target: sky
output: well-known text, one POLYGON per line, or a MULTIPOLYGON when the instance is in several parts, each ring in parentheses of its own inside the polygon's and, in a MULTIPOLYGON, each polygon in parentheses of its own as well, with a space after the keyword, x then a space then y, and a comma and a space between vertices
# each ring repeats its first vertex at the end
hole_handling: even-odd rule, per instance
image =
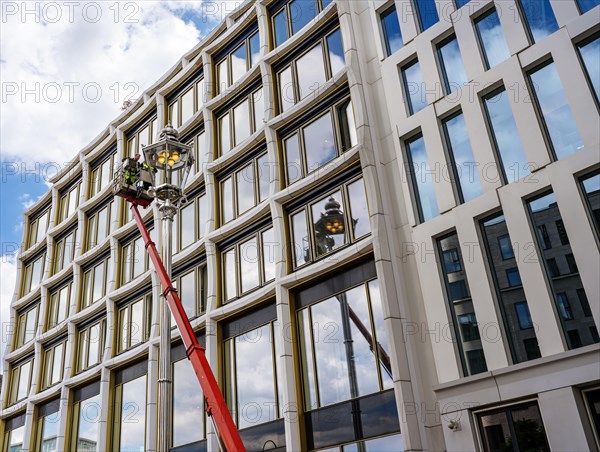
POLYGON ((0 25, 0 158, 1 170, 0 193, 0 241, 2 246, 0 266, 0 321, 3 327, 0 342, 0 357, 4 354, 9 328, 9 306, 13 298, 16 274, 15 253, 22 239, 23 212, 49 189, 52 176, 70 161, 120 113, 124 100, 135 100, 170 68, 206 34, 240 4, 241 0, 193 1, 74 1, 30 2, 1 0, 0 25))

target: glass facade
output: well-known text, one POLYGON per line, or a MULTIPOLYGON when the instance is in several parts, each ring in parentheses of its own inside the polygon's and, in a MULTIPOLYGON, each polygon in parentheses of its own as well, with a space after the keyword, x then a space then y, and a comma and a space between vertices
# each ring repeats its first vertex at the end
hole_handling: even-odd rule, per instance
POLYGON ((424 31, 436 24, 439 20, 439 16, 438 14, 435 0, 413 0, 414 9, 417 16, 418 21, 419 25, 421 31, 424 31))
POLYGON ((595 35, 590 38, 580 43, 578 47, 585 70, 595 96, 597 102, 600 102, 600 35, 595 35))
POLYGON ((404 93, 408 111, 410 115, 417 113, 427 106, 426 92, 418 60, 414 60, 414 61, 401 69, 401 72, 404 85, 404 93))
POLYGON ((419 135, 405 142, 407 157, 408 172, 410 176, 417 206, 418 216, 421 222, 425 222, 440 214, 436 199, 434 188, 433 174, 430 170, 423 135, 419 135))
POLYGON ((437 53, 440 64, 445 93, 449 94, 464 86, 469 82, 465 71, 461 54, 456 37, 453 35, 440 43, 437 47, 437 53))
POLYGON ((576 0, 578 6, 581 13, 583 14, 589 11, 594 8, 598 5, 600 4, 600 0, 576 0))
POLYGON ((403 42, 399 22, 398 15, 395 7, 393 7, 380 14, 380 18, 385 50, 386 56, 389 56, 398 50, 403 46, 403 42))
POLYGON ((475 20, 475 27, 478 35, 479 41, 485 64, 487 69, 493 68, 498 64, 510 57, 510 55, 502 29, 497 11, 492 9, 482 16, 475 20))
POLYGON ((531 38, 533 42, 537 42, 558 30, 558 25, 549 0, 519 0, 519 4, 523 13, 525 20, 528 25, 531 38))

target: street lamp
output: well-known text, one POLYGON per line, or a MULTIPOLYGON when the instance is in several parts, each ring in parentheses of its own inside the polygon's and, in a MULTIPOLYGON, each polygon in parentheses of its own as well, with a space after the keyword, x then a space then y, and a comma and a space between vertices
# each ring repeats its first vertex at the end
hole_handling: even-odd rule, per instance
MULTIPOLYGON (((155 184, 152 190, 159 204, 158 210, 161 214, 163 231, 162 244, 162 257, 167 275, 171 279, 172 255, 172 233, 174 216, 177 212, 180 205, 187 201, 183 193, 194 159, 191 146, 181 143, 176 129, 168 124, 160 133, 158 142, 142 148, 147 166, 151 174, 155 173, 155 184), (183 178, 175 177, 183 171, 183 178)), ((158 385, 158 427, 157 450, 166 451, 170 449, 171 389, 170 337, 171 323, 170 309, 165 297, 160 310, 160 347, 158 385)))

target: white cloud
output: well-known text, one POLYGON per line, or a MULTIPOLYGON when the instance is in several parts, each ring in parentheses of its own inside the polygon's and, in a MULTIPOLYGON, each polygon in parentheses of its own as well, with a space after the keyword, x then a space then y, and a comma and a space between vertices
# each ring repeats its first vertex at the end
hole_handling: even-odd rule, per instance
POLYGON ((198 23, 207 24, 221 19, 221 12, 228 12, 237 2, 218 3, 173 1, 146 1, 142 2, 74 2, 70 7, 68 2, 2 2, 1 53, 2 97, 0 126, 3 130, 0 151, 4 159, 21 158, 28 162, 42 161, 67 162, 117 116, 124 99, 138 97, 200 40, 200 33, 191 17, 198 23), (24 8, 37 13, 23 15, 24 8), (11 4, 13 9, 7 10, 6 4, 11 4))
POLYGON ((5 255, 0 258, 0 373, 2 373, 2 368, 1 364, 8 341, 9 336, 12 331, 10 320, 10 306, 13 296, 15 287, 17 270, 17 263, 14 255, 5 255))

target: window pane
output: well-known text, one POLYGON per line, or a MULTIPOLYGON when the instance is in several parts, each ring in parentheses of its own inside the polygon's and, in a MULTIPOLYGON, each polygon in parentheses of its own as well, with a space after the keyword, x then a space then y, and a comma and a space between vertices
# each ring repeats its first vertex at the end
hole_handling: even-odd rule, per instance
POLYGON ((495 93, 484 98, 484 102, 487 112, 496 146, 497 156, 500 160, 504 176, 508 183, 513 182, 529 174, 530 174, 528 162, 526 160, 517 128, 506 91, 502 90, 501 92, 495 93))
POLYGON ((447 95, 460 88, 468 83, 468 79, 465 72, 461 54, 456 37, 452 37, 452 39, 447 41, 438 47, 438 53, 441 65, 443 78, 447 95))
POLYGON ((239 258, 240 264, 240 276, 242 293, 259 286, 259 275, 258 250, 256 238, 253 238, 245 242, 240 245, 240 254, 239 258))
POLYGON ((146 409, 146 375, 123 384, 122 387, 122 397, 121 406, 117 408, 121 413, 120 418, 120 451, 143 451, 145 443, 145 429, 146 419, 145 415, 146 409))
POLYGON ((288 37, 287 26, 287 17, 286 10, 285 8, 275 15, 273 19, 274 25, 274 36, 275 46, 279 46, 286 41, 288 37))
POLYGON ((221 186, 222 190, 222 200, 223 224, 233 219, 234 214, 233 209, 233 189, 232 178, 230 177, 223 182, 221 186))
POLYGON ((194 115, 194 90, 190 88, 181 98, 181 124, 183 124, 194 115))
POLYGON ((289 107, 293 106, 295 102, 294 95, 294 88, 292 80, 292 76, 291 67, 289 67, 279 73, 279 85, 280 103, 281 113, 285 112, 289 107))
POLYGON ((238 216, 250 209, 255 205, 255 199, 254 195, 255 189, 255 180, 254 167, 253 163, 249 164, 236 173, 237 194, 238 210, 238 216))
POLYGON ((384 325, 384 318, 383 307, 381 298, 380 285, 378 280, 373 280, 368 283, 368 290, 370 298, 376 335, 378 355, 383 388, 388 389, 393 387, 393 380, 390 356, 391 352, 384 325))
POLYGON ((98 244, 104 240, 107 236, 108 230, 108 206, 98 212, 97 217, 97 239, 95 243, 98 244))
POLYGON ((240 143, 251 135, 250 124, 250 116, 249 105, 248 101, 244 101, 233 109, 234 131, 234 145, 240 144, 240 143))
POLYGON ((97 324, 89 328, 89 333, 87 337, 88 343, 83 345, 86 346, 87 344, 88 352, 88 361, 87 365, 91 366, 99 362, 100 341, 101 337, 100 324, 97 324))
POLYGON ((298 141, 298 134, 296 133, 284 141, 284 146, 286 154, 286 160, 288 184, 289 185, 301 178, 303 174, 298 141))
POLYGON ((296 266, 299 266, 310 261, 309 248, 309 242, 305 210, 304 210, 292 216, 292 231, 294 243, 295 261, 296 266))
POLYGON ((37 306, 34 308, 29 310, 26 315, 23 344, 26 344, 34 338, 37 328, 37 320, 38 308, 37 306))
POLYGON ((209 220, 209 213, 208 200, 206 195, 199 196, 198 203, 199 216, 198 225, 199 231, 198 235, 199 239, 203 237, 207 231, 207 224, 209 220))
POLYGON ((131 305, 131 314, 130 335, 130 339, 131 347, 140 343, 144 341, 144 317, 143 313, 144 301, 143 299, 131 305))
POLYGON ((332 232, 329 228, 330 224, 338 221, 343 222, 344 220, 331 219, 328 215, 332 211, 337 210, 342 213, 341 209, 342 203, 342 198, 340 190, 336 192, 320 201, 316 202, 311 206, 313 222, 313 226, 315 245, 315 249, 317 257, 332 251, 345 244, 347 235, 343 225, 337 227, 337 231, 332 232))
POLYGON ((398 50, 403 47, 403 42, 397 12, 394 6, 380 16, 386 56, 389 56, 398 50))
POLYGON ((331 112, 323 116, 304 128, 303 133, 307 171, 312 172, 335 158, 337 154, 335 146, 331 112))
MULTIPOLYGON (((566 256, 573 253, 569 244, 557 246, 545 250, 538 235, 538 243, 541 254, 541 258, 547 262, 546 268, 547 278, 552 291, 555 295, 556 305, 569 349, 592 344, 597 341, 590 332, 590 326, 596 326, 592 318, 586 317, 583 311, 578 309, 571 312, 567 310, 568 299, 577 299, 577 290, 584 291, 582 282, 578 272, 572 273, 568 267, 566 256), (551 263, 554 258, 554 269, 551 263), (575 341, 575 333, 578 337, 575 341)), ((535 228, 543 225, 554 234, 556 221, 562 219, 559 211, 554 193, 549 193, 541 197, 528 202, 532 221, 535 228)))
POLYGON ((104 270, 105 264, 101 263, 94 268, 94 278, 92 302, 97 301, 104 296, 104 292, 105 278, 104 270))
POLYGON ((8 436, 8 452, 20 452, 24 443, 24 439, 25 425, 20 427, 16 428, 7 432, 8 436))
POLYGON ((95 450, 99 439, 99 428, 102 412, 100 394, 82 401, 79 404, 79 414, 78 423, 77 442, 78 450, 95 450))
POLYGON ((262 261, 264 276, 264 281, 267 282, 275 279, 278 244, 275 239, 274 229, 272 227, 262 232, 262 261))
MULTIPOLYGON (((39 420, 42 424, 41 445, 41 450, 44 452, 57 452, 58 429, 60 420, 60 412, 56 412, 45 416, 39 420)), ((9 451, 13 451, 15 449, 9 448, 9 451)))
POLYGON ((290 14, 290 18, 292 29, 292 34, 296 34, 300 30, 316 17, 317 13, 316 8, 316 0, 292 0, 289 4, 290 14))
POLYGON ((577 0, 577 3, 582 14, 587 12, 591 10, 593 8, 600 4, 600 0, 577 0))
POLYGON ((483 193, 477 169, 478 164, 474 158, 463 114, 461 113, 447 120, 443 123, 446 134, 449 153, 454 173, 454 178, 460 194, 463 200, 467 202, 479 196, 483 193))
POLYGON ((600 100, 600 36, 578 47, 589 79, 596 96, 596 101, 600 100))
POLYGON ((15 401, 19 401, 27 397, 29 390, 30 376, 32 361, 28 361, 30 362, 25 363, 20 366, 19 377, 17 389, 17 393, 15 401))
POLYGON ((444 275, 447 296, 453 318, 454 330, 461 358, 464 376, 473 375, 487 370, 475 314, 465 271, 460 252, 460 245, 457 234, 453 234, 437 240, 439 251, 441 255, 450 250, 457 250, 455 254, 460 271, 448 271, 447 267, 442 268, 444 275))
POLYGON ((534 42, 537 42, 559 29, 551 6, 549 0, 520 0, 521 6, 534 42))
POLYGON ((415 5, 419 19, 421 31, 425 31, 426 30, 438 22, 439 18, 436 7, 435 0, 414 0, 415 5))
POLYGON ((204 407, 202 391, 198 384, 198 381, 190 361, 185 359, 173 363, 173 445, 174 447, 198 441, 204 438, 204 407))
POLYGON ((264 125, 265 121, 265 110, 263 89, 262 88, 253 93, 253 104, 254 108, 253 112, 254 116, 254 131, 258 130, 264 125))
POLYGON ((348 185, 348 198, 350 202, 351 220, 355 239, 371 232, 370 225, 369 214, 364 182, 362 178, 348 185))
POLYGON ((300 339, 300 343, 302 363, 301 369, 302 371, 302 380, 304 383, 304 397, 306 409, 310 410, 318 407, 316 399, 315 378, 315 374, 312 356, 313 356, 311 335, 312 327, 309 316, 309 307, 298 312, 298 332, 300 339))
POLYGON ((234 84, 246 73, 247 69, 247 57, 246 44, 244 43, 234 51, 231 55, 232 84, 234 84))
POLYGON ((558 159, 566 157, 574 152, 583 148, 583 144, 577 129, 574 118, 563 89, 562 84, 555 67, 554 63, 551 63, 529 74, 531 79, 536 96, 555 154, 558 159))
POLYGON ((195 230, 196 232, 195 215, 196 205, 195 201, 193 201, 180 210, 180 220, 179 224, 181 233, 181 249, 183 249, 195 242, 195 230))
POLYGON ((66 319, 67 315, 68 306, 69 300, 68 296, 71 288, 71 284, 61 289, 58 295, 57 319, 57 323, 59 323, 66 319))
POLYGON ((133 242, 130 246, 131 250, 131 258, 133 261, 133 279, 140 275, 145 271, 145 258, 146 250, 141 237, 133 242))
POLYGON ((303 99, 317 90, 326 82, 325 65, 324 67, 322 45, 318 44, 304 55, 296 61, 297 79, 298 79, 300 99, 303 99))
POLYGON ((63 360, 64 344, 58 344, 54 349, 52 368, 52 372, 51 377, 50 384, 58 383, 62 378, 63 364, 63 360))
POLYGON ((224 300, 227 301, 237 296, 236 279, 236 265, 235 250, 230 250, 223 255, 223 260, 224 296, 224 300))
POLYGON ((259 203, 266 199, 269 195, 270 185, 270 166, 268 160, 268 155, 266 154, 257 159, 257 168, 259 180, 259 203))
POLYGON ((251 36, 249 41, 250 47, 250 65, 253 66, 256 64, 260 56, 260 37, 258 32, 257 32, 251 36))
POLYGON ((582 186, 586 199, 588 209, 598 237, 600 237, 600 174, 596 174, 587 177, 581 181, 582 186))
POLYGON ((436 199, 433 182, 433 175, 430 171, 423 136, 418 137, 406 143, 408 156, 410 173, 417 200, 416 199, 420 220, 425 221, 439 215, 439 211, 436 199))
POLYGON ((225 114, 222 118, 219 119, 219 128, 220 132, 219 136, 220 140, 220 148, 221 156, 228 152, 231 148, 230 133, 230 129, 229 114, 225 114))
POLYGON ((418 112, 427 106, 426 92, 425 92, 423 79, 421 74, 419 62, 415 61, 408 66, 402 69, 402 74, 405 92, 406 100, 408 104, 408 110, 411 115, 418 112))
POLYGON ((207 88, 205 84, 204 79, 202 78, 196 83, 197 99, 197 111, 201 110, 204 104, 205 100, 205 96, 207 96, 207 88))
POLYGON ((142 154, 142 146, 146 146, 152 143, 152 141, 150 135, 150 126, 148 125, 145 127, 139 132, 138 137, 138 147, 137 151, 141 154, 142 154))
POLYGON ((195 271, 192 271, 181 277, 179 284, 178 290, 180 294, 180 298, 185 311, 188 318, 192 318, 196 316, 196 308, 195 310, 197 296, 196 283, 196 278, 195 271))
POLYGON ((475 26, 477 30, 487 69, 490 69, 511 56, 505 41, 498 15, 495 8, 475 22, 475 26))
POLYGON ((229 85, 228 76, 228 63, 227 58, 217 64, 217 94, 226 90, 229 85))
POLYGON ((333 76, 345 68, 345 64, 344 51, 342 40, 341 33, 339 29, 335 31, 327 37, 327 45, 328 49, 331 72, 332 76, 333 76))

